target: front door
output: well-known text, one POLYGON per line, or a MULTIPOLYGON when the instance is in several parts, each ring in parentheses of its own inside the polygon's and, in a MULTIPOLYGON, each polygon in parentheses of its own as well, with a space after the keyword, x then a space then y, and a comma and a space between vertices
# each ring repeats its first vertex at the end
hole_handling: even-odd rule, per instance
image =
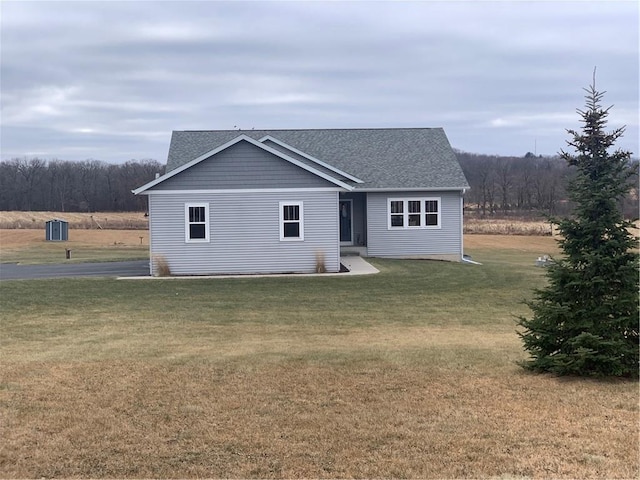
POLYGON ((340 240, 341 245, 353 245, 353 232, 352 209, 352 200, 349 199, 345 200, 339 200, 340 240))

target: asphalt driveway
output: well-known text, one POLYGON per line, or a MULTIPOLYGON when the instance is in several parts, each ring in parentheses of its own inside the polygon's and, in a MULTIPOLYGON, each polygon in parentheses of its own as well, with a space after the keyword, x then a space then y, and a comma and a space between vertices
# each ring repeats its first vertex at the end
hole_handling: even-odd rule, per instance
POLYGON ((115 277, 138 276, 149 276, 149 260, 140 260, 138 261, 87 263, 51 264, 27 265, 22 265, 7 263, 0 264, 0 280, 34 279, 72 277, 115 277))

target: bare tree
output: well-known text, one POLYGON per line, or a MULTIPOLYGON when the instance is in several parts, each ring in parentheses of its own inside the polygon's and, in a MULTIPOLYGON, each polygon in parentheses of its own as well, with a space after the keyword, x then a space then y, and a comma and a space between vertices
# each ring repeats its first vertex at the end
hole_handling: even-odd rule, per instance
POLYGON ((18 158, 0 162, 0 209, 5 210, 95 211, 142 211, 147 209, 146 198, 140 198, 133 195, 131 190, 153 179, 156 174, 164 172, 164 166, 153 160, 131 161, 121 164, 108 164, 94 160, 79 162, 56 160, 47 161, 37 158, 31 159, 18 158))

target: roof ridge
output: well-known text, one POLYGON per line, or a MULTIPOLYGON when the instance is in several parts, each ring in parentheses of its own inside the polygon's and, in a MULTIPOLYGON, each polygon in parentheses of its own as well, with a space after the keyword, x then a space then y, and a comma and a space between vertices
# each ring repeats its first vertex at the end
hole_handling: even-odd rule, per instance
POLYGON ((391 130, 395 131, 402 130, 435 130, 445 128, 440 126, 441 127, 360 127, 338 128, 265 128, 243 129, 208 129, 186 130, 172 130, 175 132, 188 132, 192 133, 205 132, 237 132, 239 133, 256 131, 260 132, 265 131, 275 132, 282 131, 303 131, 307 132, 314 131, 352 131, 391 130))

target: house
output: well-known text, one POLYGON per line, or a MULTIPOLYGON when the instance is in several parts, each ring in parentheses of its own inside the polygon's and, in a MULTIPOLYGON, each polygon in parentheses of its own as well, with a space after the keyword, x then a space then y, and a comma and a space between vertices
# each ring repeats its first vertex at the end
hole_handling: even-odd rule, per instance
POLYGON ((463 254, 463 196, 469 186, 442 128, 399 128, 395 129, 350 129, 174 131, 170 145, 166 173, 132 192, 138 195, 149 195, 150 251, 152 258, 163 257, 173 274, 188 275, 236 273, 307 273, 316 271, 318 261, 330 272, 340 271, 340 254, 348 252, 373 257, 438 259, 460 261, 463 254))

